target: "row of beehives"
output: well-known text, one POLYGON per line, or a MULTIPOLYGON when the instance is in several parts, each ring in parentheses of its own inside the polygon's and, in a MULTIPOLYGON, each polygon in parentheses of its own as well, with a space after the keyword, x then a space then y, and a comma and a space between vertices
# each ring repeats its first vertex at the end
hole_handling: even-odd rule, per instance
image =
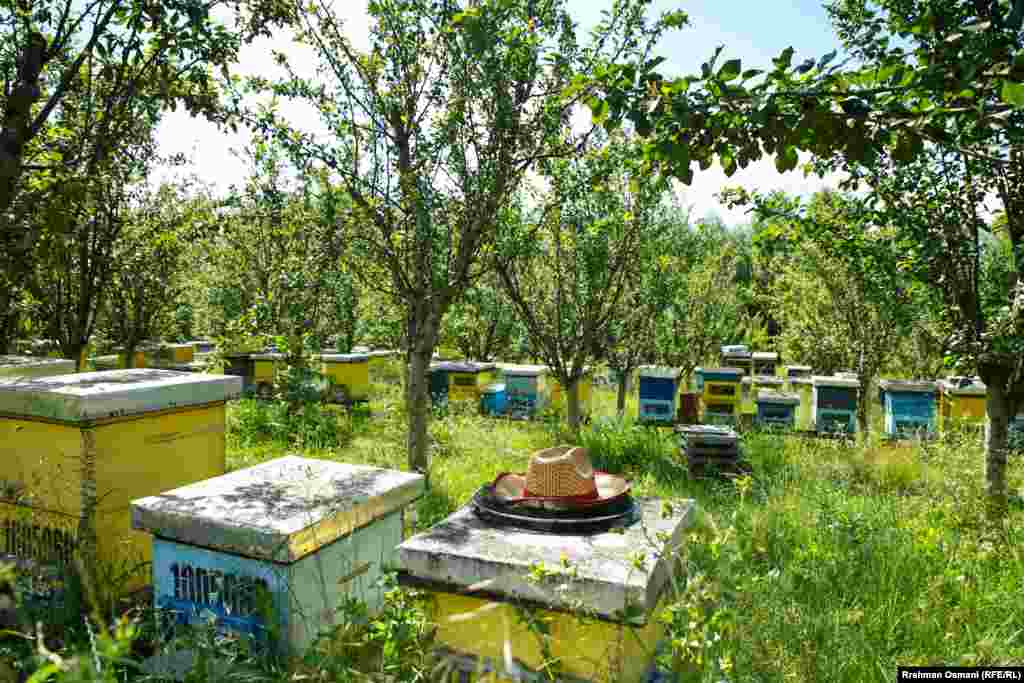
MULTIPOLYGON (((429 372, 430 395, 435 406, 454 401, 465 401, 478 404, 485 415, 498 416, 528 417, 538 415, 550 406, 559 406, 564 400, 564 389, 548 367, 541 365, 473 362, 469 361, 439 361, 431 364, 429 372)), ((594 373, 588 367, 577 384, 581 417, 588 418, 592 414, 594 373)))
MULTIPOLYGON (((625 614, 635 619, 634 599, 647 615, 672 563, 652 548, 639 568, 635 558, 646 540, 666 535, 678 541, 693 508, 680 504, 668 512, 658 501, 640 503, 643 524, 593 540, 565 536, 556 544, 531 532, 510 534, 487 526, 464 508, 434 529, 404 542, 403 509, 425 490, 421 475, 288 457, 225 475, 225 403, 241 394, 242 378, 151 369, 0 379, 0 552, 19 560, 23 570, 67 563, 71 554, 90 546, 103 563, 151 562, 151 575, 134 577, 124 586, 131 590, 152 582, 155 602, 184 623, 214 615, 222 628, 274 639, 291 652, 305 648, 317 633, 348 616, 338 609, 346 595, 361 598, 373 609, 381 603, 382 589, 376 582, 386 565, 397 566, 404 582, 430 587, 437 608, 438 642, 473 659, 500 657, 515 599, 527 599, 546 607, 570 611, 582 601, 588 619, 582 623, 555 610, 547 613, 561 631, 555 645, 570 671, 586 677, 589 667, 608 667, 591 678, 602 681, 624 666, 638 675, 645 659, 635 639, 623 635, 625 614), (568 558, 574 563, 573 590, 546 590, 532 579, 538 562, 556 569, 568 558), (468 623, 453 616, 477 611, 492 600, 502 607, 468 623)), ((530 629, 514 627, 511 633, 517 659, 536 666, 541 656, 530 629)), ((38 587, 40 599, 52 598, 60 583, 38 587)), ((639 626, 645 637, 655 637, 658 624, 639 626)))

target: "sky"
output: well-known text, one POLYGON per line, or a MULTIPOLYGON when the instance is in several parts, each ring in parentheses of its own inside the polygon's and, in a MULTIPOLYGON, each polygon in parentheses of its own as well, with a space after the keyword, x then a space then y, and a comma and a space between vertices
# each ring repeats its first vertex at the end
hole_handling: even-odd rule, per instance
MULTIPOLYGON (((664 37, 657 52, 667 59, 661 70, 668 76, 699 72, 701 63, 708 60, 719 45, 725 45, 721 59, 741 58, 744 69, 764 67, 786 47, 795 48, 794 62, 828 53, 839 45, 820 0, 695 0, 653 0, 650 16, 669 10, 681 9, 688 13, 691 25, 664 37)), ((181 110, 168 114, 157 133, 162 154, 184 153, 192 159, 192 169, 200 178, 221 190, 244 181, 245 166, 230 150, 244 148, 250 137, 242 130, 236 136, 181 110)), ((679 186, 680 193, 695 219, 717 216, 730 226, 749 222, 741 209, 729 210, 718 202, 714 195, 726 186, 741 185, 751 190, 781 190, 796 194, 807 194, 836 183, 836 178, 805 177, 799 169, 781 175, 775 170, 772 159, 765 159, 727 178, 717 165, 696 173, 691 187, 679 186)), ((273 63, 271 50, 285 51, 298 73, 313 73, 315 62, 314 56, 284 33, 271 39, 262 39, 244 48, 235 71, 241 75, 282 75, 281 70, 273 63)), ((335 0, 336 9, 344 16, 347 34, 356 47, 365 47, 368 28, 365 0, 335 0)), ((599 20, 601 10, 610 5, 610 0, 569 0, 570 11, 584 32, 599 20)), ((281 111, 294 123, 307 130, 318 129, 315 113, 300 105, 285 105, 281 111)))

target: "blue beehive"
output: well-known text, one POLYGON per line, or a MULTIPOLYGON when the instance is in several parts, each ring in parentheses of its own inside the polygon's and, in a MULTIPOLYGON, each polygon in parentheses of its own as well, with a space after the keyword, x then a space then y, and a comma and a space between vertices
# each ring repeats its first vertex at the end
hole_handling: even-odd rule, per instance
POLYGON ((639 421, 646 422, 671 423, 675 421, 677 401, 677 396, 679 392, 679 371, 674 369, 651 366, 641 366, 638 370, 639 421))
POLYGON ((498 364, 504 380, 508 412, 515 416, 525 417, 535 415, 544 410, 550 401, 550 390, 548 384, 548 370, 546 366, 535 365, 498 364))
POLYGON ((132 502, 132 527, 153 534, 153 579, 155 607, 170 611, 179 623, 192 624, 212 618, 220 629, 252 635, 284 654, 300 654, 321 631, 337 625, 337 607, 344 597, 358 598, 375 612, 383 599, 377 581, 384 567, 394 562, 395 548, 402 542, 404 507, 424 493, 423 475, 288 456, 132 502))
POLYGON ((483 388, 481 394, 481 410, 485 415, 496 416, 505 414, 507 407, 506 385, 503 383, 492 383, 483 388))
POLYGON ((757 411, 756 419, 758 425, 768 427, 777 427, 789 430, 793 429, 795 422, 796 410, 800 403, 800 396, 796 394, 791 394, 768 390, 762 390, 757 393, 756 401, 757 411))
POLYGON ((855 378, 834 376, 814 376, 813 381, 813 414, 815 427, 818 432, 838 432, 855 433, 857 428, 857 402, 860 383, 855 378))
POLYGON ((884 432, 891 438, 904 438, 911 435, 933 435, 936 429, 936 402, 938 387, 934 381, 911 381, 883 380, 879 383, 884 413, 884 432))

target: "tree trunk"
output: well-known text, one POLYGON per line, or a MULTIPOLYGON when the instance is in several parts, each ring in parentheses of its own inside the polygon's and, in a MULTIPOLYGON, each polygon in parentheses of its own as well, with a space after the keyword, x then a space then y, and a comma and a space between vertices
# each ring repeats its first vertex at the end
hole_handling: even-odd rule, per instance
POLYGON ((988 418, 985 431, 986 481, 989 502, 995 510, 1004 510, 1007 503, 1007 486, 1006 475, 1009 422, 1011 418, 1004 382, 994 382, 988 385, 986 408, 988 418))
POLYGON ((406 405, 408 417, 408 464, 410 471, 426 473, 429 467, 428 452, 428 424, 430 408, 430 401, 428 372, 432 349, 418 344, 410 351, 409 374, 407 382, 406 405))
POLYGON ((617 401, 617 412, 620 419, 624 417, 625 409, 626 399, 630 389, 632 370, 627 368, 621 375, 618 388, 617 401))
POLYGON ((863 376, 859 376, 860 388, 858 392, 857 409, 857 413, 858 427, 862 437, 866 439, 870 431, 869 413, 872 394, 870 390, 871 386, 871 378, 863 376))
POLYGON ((567 416, 569 427, 574 436, 578 435, 579 431, 580 419, 579 378, 574 378, 567 384, 566 393, 567 416))

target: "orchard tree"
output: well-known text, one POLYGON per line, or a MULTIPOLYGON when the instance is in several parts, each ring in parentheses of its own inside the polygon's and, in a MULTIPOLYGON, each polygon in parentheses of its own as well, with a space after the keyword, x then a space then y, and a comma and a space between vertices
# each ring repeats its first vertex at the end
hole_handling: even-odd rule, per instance
POLYGON ((378 280, 375 268, 367 285, 385 290, 404 311, 407 346, 408 457, 411 470, 427 471, 429 400, 427 373, 446 312, 481 275, 498 231, 498 217, 526 174, 539 160, 572 154, 578 143, 562 136, 569 115, 588 92, 586 82, 593 68, 608 61, 642 59, 667 25, 680 26, 686 18, 677 12, 650 27, 645 19, 645 0, 617 0, 586 43, 581 43, 564 0, 472 0, 467 2, 424 0, 380 0, 370 3, 369 51, 359 51, 346 36, 337 13, 324 1, 302 6, 299 39, 315 50, 321 67, 315 80, 294 75, 280 83, 254 82, 282 96, 301 98, 318 109, 326 137, 293 129, 270 108, 257 117, 264 129, 290 144, 296 156, 321 162, 353 201, 350 219, 338 225, 347 243, 387 270, 387 281, 378 280), (583 82, 574 94, 565 93, 575 78, 583 82))
POLYGON ((445 318, 440 339, 441 345, 458 349, 464 358, 481 361, 493 361, 508 354, 511 349, 518 347, 524 330, 512 304, 503 290, 497 273, 490 272, 468 289, 460 300, 452 306, 445 318))
POLYGON ((736 281, 738 266, 738 245, 726 234, 723 226, 713 223, 706 223, 698 226, 691 240, 695 243, 684 252, 673 254, 670 267, 673 274, 673 294, 664 313, 657 321, 656 334, 659 362, 680 371, 684 382, 688 384, 694 370, 703 364, 716 362, 721 345, 734 338, 742 323, 742 303, 736 281))
POLYGON ((114 251, 114 271, 101 325, 105 327, 106 338, 116 342, 130 360, 143 340, 163 337, 163 333, 173 327, 172 314, 186 290, 188 245, 203 236, 212 224, 211 202, 190 183, 167 183, 145 193, 138 205, 129 211, 124 232, 114 251))
POLYGON ((498 269, 506 289, 539 354, 566 390, 568 426, 575 433, 580 428, 579 383, 588 364, 605 359, 614 336, 613 326, 641 269, 638 259, 650 255, 646 248, 660 229, 655 213, 669 186, 664 178, 640 174, 629 166, 638 150, 622 135, 601 144, 594 144, 576 159, 547 161, 542 167, 548 189, 541 194, 539 205, 522 216, 525 229, 509 230, 497 249, 498 269))
POLYGON ((34 268, 37 247, 50 226, 31 217, 37 204, 80 175, 83 156, 92 156, 100 142, 106 156, 115 156, 137 142, 130 136, 123 136, 111 122, 121 120, 125 112, 137 117, 144 107, 151 113, 183 103, 191 113, 222 120, 212 69, 225 68, 235 60, 243 40, 269 34, 268 25, 286 20, 288 15, 276 0, 217 0, 208 3, 197 0, 97 0, 89 3, 72 0, 7 1, 0 3, 0 72, 5 86, 0 101, 0 297, 0 352, 9 344, 16 305, 24 294, 23 284, 34 268), (94 144, 77 146, 82 130, 61 122, 63 109, 80 110, 82 88, 93 89, 94 123, 106 136, 93 136, 94 144), (212 17, 218 9, 233 10, 237 30, 230 31, 212 17))

